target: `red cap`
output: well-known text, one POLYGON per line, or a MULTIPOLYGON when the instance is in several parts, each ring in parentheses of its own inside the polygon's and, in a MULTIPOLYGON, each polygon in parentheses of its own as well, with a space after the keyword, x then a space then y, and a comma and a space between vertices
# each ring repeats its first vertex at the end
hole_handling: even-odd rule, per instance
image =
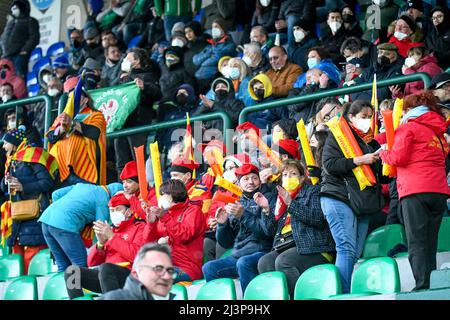
POLYGON ((249 155, 244 153, 239 153, 241 154, 230 155, 224 158, 224 165, 226 161, 232 161, 239 167, 243 165, 243 164, 247 164, 251 163, 251 160, 249 155))
POLYGON ((290 157, 294 159, 299 160, 301 159, 301 155, 299 149, 299 143, 296 141, 292 139, 282 139, 278 141, 279 151, 281 153, 285 152, 285 154, 287 153, 290 157))
POLYGON ((80 77, 78 76, 74 77, 72 77, 68 79, 64 82, 64 92, 68 93, 69 92, 76 87, 77 84, 80 77))
POLYGON ((177 157, 179 158, 174 159, 171 166, 170 172, 179 172, 184 173, 191 172, 195 169, 198 169, 200 165, 193 160, 177 157))
POLYGON ((235 175, 239 178, 243 176, 247 175, 251 173, 259 174, 259 169, 255 166, 251 164, 245 163, 247 164, 244 164, 240 167, 235 170, 235 175))
POLYGON ((137 178, 138 176, 137 164, 136 161, 129 161, 124 167, 120 175, 120 180, 124 180, 133 178, 137 178))
POLYGON ((242 132, 240 131, 250 130, 252 129, 256 131, 256 133, 258 136, 260 135, 259 128, 254 125, 253 123, 249 122, 245 122, 236 127, 237 131, 242 132))
POLYGON ((210 142, 206 144, 202 143, 203 144, 198 144, 197 149, 203 154, 206 147, 209 146, 213 146, 217 147, 222 150, 222 154, 226 154, 226 147, 224 143, 219 140, 211 140, 210 142))
POLYGON ((113 196, 110 200, 108 204, 109 207, 116 207, 120 205, 124 205, 125 206, 130 207, 130 205, 129 201, 125 196, 123 192, 122 192, 113 196))

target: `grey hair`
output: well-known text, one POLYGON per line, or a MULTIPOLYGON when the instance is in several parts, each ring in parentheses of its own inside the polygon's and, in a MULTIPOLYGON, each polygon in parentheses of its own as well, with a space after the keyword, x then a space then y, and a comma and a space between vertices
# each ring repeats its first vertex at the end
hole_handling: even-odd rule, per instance
POLYGON ((134 260, 133 265, 133 270, 134 268, 135 270, 145 257, 146 253, 150 251, 157 251, 165 254, 169 256, 170 259, 172 259, 171 254, 171 250, 169 246, 156 243, 147 243, 140 248, 134 260))
POLYGON ((259 43, 257 42, 249 42, 251 43, 244 44, 244 50, 248 50, 250 53, 261 56, 262 54, 261 47, 259 43))

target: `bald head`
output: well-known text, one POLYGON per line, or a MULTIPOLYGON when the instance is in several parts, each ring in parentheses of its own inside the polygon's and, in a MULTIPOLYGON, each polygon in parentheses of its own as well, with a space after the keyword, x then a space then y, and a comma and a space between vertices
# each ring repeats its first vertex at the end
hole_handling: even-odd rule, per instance
POLYGON ((286 52, 284 48, 283 47, 275 46, 270 49, 269 53, 269 57, 270 63, 273 69, 275 70, 279 70, 283 68, 286 65, 288 57, 286 52))

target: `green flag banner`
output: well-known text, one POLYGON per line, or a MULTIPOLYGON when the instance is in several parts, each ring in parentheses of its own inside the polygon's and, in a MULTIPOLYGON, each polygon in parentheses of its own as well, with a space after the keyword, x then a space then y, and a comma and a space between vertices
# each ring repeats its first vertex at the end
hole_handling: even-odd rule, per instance
POLYGON ((140 102, 141 89, 133 82, 120 85, 106 88, 91 90, 89 92, 94 102, 94 108, 97 110, 102 112, 107 123, 107 134, 122 128, 128 117, 135 109, 140 102))

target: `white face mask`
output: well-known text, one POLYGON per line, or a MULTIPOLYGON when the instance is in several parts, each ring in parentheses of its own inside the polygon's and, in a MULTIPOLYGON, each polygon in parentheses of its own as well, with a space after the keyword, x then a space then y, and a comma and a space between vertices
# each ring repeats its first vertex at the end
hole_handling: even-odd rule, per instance
POLYGON ((16 18, 18 18, 19 17, 21 12, 19 8, 15 7, 14 6, 11 10, 12 15, 16 18))
POLYGON ((354 56, 349 56, 351 57, 347 57, 346 60, 348 62, 355 58, 354 56))
POLYGON ((51 76, 50 74, 45 74, 42 79, 43 79, 43 80, 47 85, 49 81, 51 76))
POLYGON ((12 97, 11 95, 6 95, 8 94, 2 96, 2 101, 5 102, 9 101, 12 97))
POLYGON ((295 30, 293 33, 294 37, 296 42, 300 42, 305 38, 306 34, 301 30, 295 30))
POLYGON ((339 30, 342 25, 342 23, 338 21, 334 21, 329 23, 329 26, 333 33, 335 33, 339 30))
POLYGON ((408 35, 404 33, 400 32, 395 32, 394 35, 397 39, 401 41, 402 40, 408 37, 408 35))
POLYGON ((56 88, 50 88, 52 89, 48 89, 48 95, 52 97, 54 97, 58 95, 59 94, 59 90, 56 88))
POLYGON ((221 72, 222 74, 225 78, 229 78, 230 76, 231 69, 228 65, 226 66, 221 68, 221 72))
POLYGON ((230 74, 229 74, 231 79, 235 80, 239 78, 240 76, 240 70, 238 68, 234 67, 233 67, 231 68, 230 69, 230 74))
POLYGON ((368 119, 358 119, 357 118, 355 127, 364 133, 367 133, 369 130, 370 129, 372 120, 370 118, 368 119))
POLYGON ((158 201, 158 207, 164 210, 168 210, 172 206, 173 200, 172 202, 172 197, 169 195, 162 195, 158 201))
POLYGON ((115 212, 110 212, 110 215, 111 221, 115 227, 119 227, 122 222, 125 221, 125 216, 122 212, 118 211, 113 211, 115 212))
POLYGON ((312 69, 318 62, 317 63, 317 58, 308 58, 307 63, 309 69, 312 69))
POLYGON ((180 39, 174 39, 173 41, 172 39, 171 45, 174 46, 180 47, 184 47, 184 42, 180 39))
POLYGON ((415 59, 411 57, 407 57, 409 58, 406 58, 404 62, 405 66, 409 68, 415 65, 416 63, 415 59))
POLYGON ((213 39, 217 39, 221 37, 222 35, 222 31, 218 28, 214 27, 216 28, 212 28, 211 34, 212 34, 213 39))
POLYGON ((237 178, 234 172, 232 171, 226 171, 225 173, 224 171, 223 178, 230 182, 234 183, 237 182, 237 178))
POLYGON ((373 0, 373 3, 378 6, 384 6, 387 1, 388 0, 373 0))
POLYGON ((266 7, 270 5, 271 0, 260 0, 260 2, 261 6, 266 7))
POLYGON ((131 68, 131 63, 128 59, 124 59, 122 62, 121 66, 121 70, 124 72, 130 72, 131 68))
POLYGON ((9 130, 15 129, 16 128, 16 124, 17 125, 15 120, 11 120, 8 122, 8 126, 9 130))
POLYGON ((243 56, 242 59, 247 65, 247 66, 251 67, 252 65, 252 60, 251 58, 247 56, 243 56))

